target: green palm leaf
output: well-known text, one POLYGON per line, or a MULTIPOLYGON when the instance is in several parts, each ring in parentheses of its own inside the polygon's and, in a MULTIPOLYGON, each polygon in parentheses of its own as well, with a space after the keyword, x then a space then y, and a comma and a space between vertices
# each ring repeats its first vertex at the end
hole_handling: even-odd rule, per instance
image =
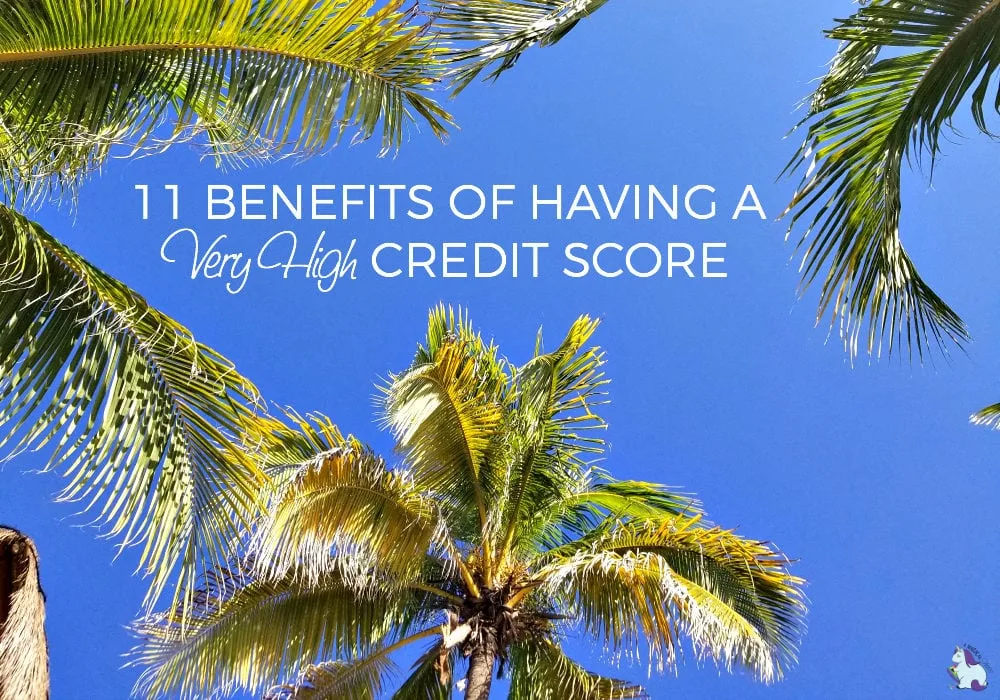
POLYGON ((803 284, 822 279, 819 314, 839 318, 847 349, 856 353, 860 339, 869 352, 891 351, 904 343, 922 357, 930 347, 966 340, 967 330, 959 317, 920 276, 901 244, 900 228, 902 167, 907 160, 928 156, 932 162, 939 153, 941 133, 968 96, 977 127, 987 132, 985 110, 991 79, 1000 60, 1000 45, 993 40, 1000 28, 1000 7, 987 0, 964 0, 922 3, 885 1, 872 2, 829 33, 845 42, 829 75, 820 86, 807 121, 809 132, 796 160, 805 171, 801 187, 789 207, 792 228, 806 226, 799 246, 804 250, 803 284), (876 59, 884 47, 895 48, 893 56, 876 59))
POLYGON ((456 92, 460 92, 485 70, 492 69, 487 79, 494 79, 507 70, 513 67, 523 52, 534 46, 550 46, 558 42, 583 19, 600 9, 609 0, 429 0, 435 28, 460 43, 467 42, 474 46, 454 50, 448 56, 448 60, 457 64, 453 77, 456 92))
POLYGON ((642 687, 625 681, 603 677, 589 672, 567 656, 558 644, 550 639, 539 639, 516 645, 511 652, 511 687, 508 700, 561 700, 568 697, 577 700, 623 700, 649 697, 642 687))
POLYGON ((15 190, 29 189, 53 176, 71 183, 84 171, 104 160, 115 143, 163 145, 153 139, 162 120, 174 123, 173 139, 207 128, 219 156, 242 150, 290 148, 309 152, 336 142, 347 127, 356 129, 357 138, 366 139, 380 132, 384 150, 400 145, 408 122, 419 120, 441 137, 451 119, 426 93, 438 79, 438 50, 413 9, 403 9, 403 0, 391 0, 375 9, 373 0, 229 0, 209 3, 201 0, 91 0, 70 4, 57 0, 9 0, 0 17, 0 177, 15 190))
POLYGON ((598 347, 584 348, 599 324, 594 319, 584 316, 577 319, 558 348, 553 353, 543 353, 540 332, 534 359, 516 371, 514 378, 517 400, 509 418, 510 428, 507 432, 518 437, 507 441, 508 446, 500 461, 509 464, 510 496, 504 499, 506 506, 502 515, 505 534, 503 550, 509 550, 519 535, 520 526, 530 521, 532 515, 563 499, 579 482, 581 474, 589 472, 585 457, 601 454, 604 440, 591 434, 607 426, 594 410, 605 402, 604 389, 609 383, 602 371, 604 356, 598 347))
POLYGON ((457 523, 459 535, 474 542, 488 522, 487 495, 497 491, 497 474, 487 457, 503 417, 502 402, 507 380, 500 365, 490 362, 491 352, 480 338, 463 334, 461 315, 451 314, 449 331, 442 331, 443 307, 431 314, 427 346, 420 349, 413 367, 402 374, 390 377, 389 383, 383 387, 381 400, 385 421, 397 439, 399 450, 405 454, 417 487, 436 494, 459 511, 478 514, 478 528, 457 523))
POLYGON ((81 502, 126 545, 141 543, 140 567, 152 577, 148 603, 156 599, 178 566, 183 587, 190 585, 199 566, 216 564, 225 559, 225 549, 259 508, 258 495, 267 478, 234 440, 253 411, 258 392, 225 358, 195 341, 188 331, 153 308, 126 286, 93 267, 34 223, 0 205, 0 444, 16 450, 50 448, 49 469, 58 465, 69 480, 61 498, 81 502))
POLYGON ((415 663, 412 673, 392 696, 392 700, 450 700, 453 696, 453 681, 455 669, 460 655, 457 647, 445 651, 442 642, 436 642, 415 663))

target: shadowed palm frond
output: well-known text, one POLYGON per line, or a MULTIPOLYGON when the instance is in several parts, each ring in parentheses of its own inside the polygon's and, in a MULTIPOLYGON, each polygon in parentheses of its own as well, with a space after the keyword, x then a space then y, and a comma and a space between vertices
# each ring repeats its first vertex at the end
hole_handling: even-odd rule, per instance
POLYGON ((816 95, 807 120, 808 134, 791 168, 804 168, 803 181, 788 209, 792 228, 805 227, 800 241, 804 287, 821 278, 820 313, 840 320, 844 342, 851 353, 857 352, 860 340, 869 353, 890 352, 904 344, 921 359, 932 348, 968 339, 963 321, 921 277, 902 246, 900 233, 902 168, 906 162, 926 156, 932 164, 939 153, 941 134, 967 97, 977 127, 987 133, 986 112, 992 77, 1000 60, 1000 7, 987 0, 958 0, 954 2, 901 2, 873 1, 829 33, 845 43, 816 95), (893 55, 879 59, 882 48, 893 48, 893 55))
POLYGON ((569 658, 557 643, 550 639, 539 639, 515 645, 511 654, 511 688, 508 700, 561 700, 565 698, 576 700, 616 700, 645 699, 649 697, 642 687, 622 680, 607 678, 591 673, 569 658))
POLYGON ((265 696, 265 700, 340 700, 344 698, 355 700, 378 700, 382 691, 385 677, 395 667, 386 656, 374 656, 351 662, 337 661, 311 665, 304 669, 294 685, 271 691, 265 696))
POLYGON ((590 472, 560 499, 526 516, 522 526, 525 533, 525 545, 532 544, 536 552, 554 549, 605 528, 610 523, 637 520, 656 520, 673 515, 697 516, 702 513, 701 504, 695 499, 660 485, 633 481, 617 481, 604 474, 590 472))
POLYGON ((160 0, 92 0, 68 4, 59 0, 14 0, 4 3, 0 21, 0 174, 17 192, 55 176, 70 185, 85 171, 105 160, 114 144, 163 146, 153 138, 164 119, 173 123, 175 140, 200 129, 207 130, 217 155, 226 156, 243 151, 287 149, 313 151, 337 142, 344 130, 352 127, 362 140, 379 133, 385 151, 401 144, 407 123, 420 121, 442 137, 451 119, 426 93, 438 81, 438 51, 414 8, 407 9, 401 0, 376 4, 370 0, 239 0, 220 2, 160 0))
POLYGON ((460 652, 457 646, 449 650, 444 649, 443 641, 439 641, 430 647, 416 662, 410 675, 393 695, 391 700, 451 700, 456 676, 456 667, 460 658, 460 652))
POLYGON ((0 445, 15 450, 49 448, 49 469, 58 467, 69 480, 60 498, 80 503, 126 545, 142 544, 140 567, 152 577, 148 603, 153 603, 179 566, 180 588, 189 586, 200 566, 215 566, 226 557, 224 551, 259 508, 258 496, 267 479, 234 440, 254 410, 258 392, 226 359, 196 341, 187 330, 156 310, 126 286, 93 267, 32 222, 0 206, 0 445))
POLYGON ((534 46, 550 46, 558 42, 583 19, 600 9, 609 0, 429 0, 428 4, 436 30, 459 43, 472 43, 471 47, 455 49, 447 54, 447 60, 457 65, 453 72, 454 92, 461 92, 485 70, 492 69, 486 79, 495 79, 503 72, 513 67, 523 52, 534 46))

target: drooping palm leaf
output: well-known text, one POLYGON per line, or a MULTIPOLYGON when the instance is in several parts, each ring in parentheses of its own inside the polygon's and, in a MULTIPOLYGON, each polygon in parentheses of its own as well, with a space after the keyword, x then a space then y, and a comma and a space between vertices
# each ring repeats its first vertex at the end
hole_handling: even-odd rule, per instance
POLYGON ((278 692, 272 691, 265 696, 265 700, 339 700, 346 697, 355 700, 377 700, 382 692, 385 676, 394 668, 391 660, 381 654, 351 662, 339 661, 312 665, 304 669, 294 685, 283 688, 278 692))
POLYGON ((353 577, 361 586, 369 575, 369 562, 377 562, 379 572, 390 572, 406 581, 420 574, 426 556, 442 533, 435 503, 418 491, 405 473, 389 470, 382 459, 356 440, 348 439, 345 445, 303 464, 298 473, 274 495, 266 517, 258 526, 252 547, 260 564, 270 573, 282 576, 293 570, 312 582, 328 574, 332 566, 347 575, 346 567, 353 571, 353 577))
POLYGON ((377 649, 415 599, 387 591, 370 590, 362 593, 334 574, 308 586, 290 576, 273 582, 254 579, 250 570, 238 567, 213 571, 195 599, 198 605, 187 617, 179 610, 147 618, 135 626, 144 644, 134 652, 131 663, 147 667, 137 683, 136 690, 147 697, 186 697, 192 694, 232 693, 236 690, 259 693, 273 685, 276 679, 295 675, 306 665, 330 658, 353 658, 377 649))
POLYGON ((69 480, 61 498, 80 502, 126 544, 142 544, 140 567, 152 577, 149 602, 155 600, 179 565, 182 587, 190 586, 199 567, 217 565, 258 506, 258 495, 267 479, 234 439, 253 411, 258 392, 224 357, 196 342, 187 330, 156 310, 126 286, 98 270, 33 223, 5 207, 0 207, 0 445, 17 450, 48 447, 50 469, 58 466, 69 480))
POLYGON ((540 639, 516 645, 512 651, 511 688, 508 700, 561 700, 565 698, 576 700, 624 700, 645 698, 649 697, 641 686, 621 680, 602 677, 588 671, 568 657, 558 644, 550 639, 540 639))
POLYGON ((965 99, 970 97, 972 114, 979 129, 987 132, 986 111, 991 79, 1000 60, 1000 7, 987 0, 960 0, 945 2, 901 2, 878 0, 865 6, 829 34, 846 42, 814 101, 814 112, 807 117, 808 134, 796 160, 805 170, 801 187, 789 207, 792 228, 804 226, 800 246, 804 250, 803 285, 822 279, 819 316, 839 317, 846 346, 856 353, 860 339, 868 352, 890 351, 905 343, 921 357, 933 346, 966 340, 967 332, 962 320, 921 277, 903 248, 900 233, 902 166, 925 155, 932 163, 940 150, 940 136, 965 99), (884 47, 899 49, 890 56, 875 60, 884 47))
POLYGON ((641 521, 597 529, 595 535, 542 555, 537 577, 548 596, 567 596, 579 610, 584 629, 605 639, 614 649, 634 650, 641 638, 649 642, 651 662, 661 666, 676 664, 677 640, 682 632, 689 636, 700 654, 705 654, 727 669, 739 663, 765 682, 777 681, 794 662, 804 611, 800 588, 803 581, 787 573, 788 561, 765 544, 744 539, 721 529, 699 527, 699 519, 676 516, 657 521, 641 521))
MULTIPOLYGON (((483 528, 488 527, 487 495, 496 492, 496 474, 487 458, 503 417, 500 388, 505 379, 491 370, 488 362, 482 362, 484 345, 459 334, 450 333, 438 343, 429 340, 427 349, 421 351, 413 368, 391 379, 382 389, 384 419, 395 435, 399 448, 406 456, 417 487, 438 495, 463 520, 451 524, 464 539, 478 543, 483 528), (432 353, 426 362, 421 353, 432 353), (466 515, 475 514, 471 521, 466 515)), ((436 327, 433 314, 430 328, 436 327)), ((481 542, 488 550, 489 542, 481 542)))
POLYGON ((435 28, 460 43, 469 42, 472 46, 455 50, 448 55, 448 60, 457 64, 454 74, 455 91, 460 92, 485 70, 492 69, 487 78, 496 78, 505 71, 513 67, 523 52, 534 46, 550 46, 558 42, 583 19, 600 9, 609 0, 428 0, 435 28))
POLYGON ((346 128, 355 128, 360 139, 380 132, 384 150, 400 145, 407 122, 421 121, 440 137, 451 119, 425 92, 437 81, 438 52, 424 27, 400 0, 376 4, 371 0, 178 0, 90 0, 68 4, 59 0, 5 0, 0 7, 0 179, 17 190, 56 174, 71 183, 84 170, 105 160, 113 143, 154 144, 158 125, 165 119, 173 122, 175 139, 201 127, 211 132, 216 152, 223 155, 249 148, 315 150, 337 141, 346 128))
POLYGON ((392 696, 392 700, 452 700, 455 672, 460 656, 458 646, 449 650, 444 648, 443 642, 438 641, 427 650, 416 662, 410 675, 392 696))

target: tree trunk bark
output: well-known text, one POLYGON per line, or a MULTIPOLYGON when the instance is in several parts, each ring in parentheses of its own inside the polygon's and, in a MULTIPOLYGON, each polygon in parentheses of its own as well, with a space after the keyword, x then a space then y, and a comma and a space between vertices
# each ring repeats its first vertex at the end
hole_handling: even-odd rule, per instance
POLYGON ((49 696, 49 674, 47 644, 44 630, 45 602, 39 581, 37 551, 33 542, 18 531, 0 526, 0 700, 47 700, 49 696))
POLYGON ((496 639, 491 629, 483 632, 482 644, 473 652, 470 658, 469 669, 467 675, 467 684, 465 700, 488 700, 491 688, 494 667, 497 655, 496 639))

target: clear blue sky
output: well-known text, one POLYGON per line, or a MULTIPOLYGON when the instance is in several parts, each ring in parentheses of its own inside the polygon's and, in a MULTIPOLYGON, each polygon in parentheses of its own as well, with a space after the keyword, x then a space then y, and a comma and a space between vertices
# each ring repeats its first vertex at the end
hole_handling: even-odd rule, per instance
MULTIPOLYGON (((444 147, 427 134, 415 134, 398 158, 377 160, 375 147, 343 148, 307 163, 223 174, 185 148, 138 162, 114 162, 82 192, 78 215, 50 208, 38 216, 50 230, 193 329, 198 337, 229 356, 273 401, 323 413, 384 449, 390 444, 373 423, 371 398, 376 378, 408 364, 429 307, 439 301, 469 306, 478 324, 516 360, 528 356, 539 324, 555 337, 581 312, 604 318, 597 340, 608 350, 613 383, 607 468, 620 477, 665 482, 699 493, 713 519, 749 536, 772 540, 801 562, 795 571, 808 578, 811 609, 799 666, 785 682, 769 689, 688 660, 675 675, 647 680, 657 698, 951 698, 946 670, 955 644, 974 643, 1000 672, 998 576, 1000 478, 995 468, 1000 436, 968 425, 967 415, 1000 397, 1000 297, 995 286, 1000 253, 995 221, 997 147, 980 137, 947 148, 931 189, 920 175, 907 178, 903 238, 926 277, 964 315, 976 337, 969 354, 922 368, 894 362, 849 364, 838 342, 813 327, 814 300, 795 301, 796 271, 781 223, 766 222, 536 223, 517 213, 501 224, 457 222, 443 216, 427 221, 329 226, 331 237, 381 240, 728 241, 727 280, 573 280, 551 273, 538 280, 377 280, 370 274, 325 296, 301 279, 279 283, 259 276, 237 297, 159 260, 159 245, 174 224, 163 217, 141 222, 134 184, 176 182, 197 192, 207 183, 428 183, 443 191, 462 183, 711 184, 730 191, 755 182, 772 219, 785 202, 793 183, 774 180, 796 145, 782 136, 798 117, 793 111, 836 48, 820 31, 856 6, 846 0, 798 3, 757 0, 710 8, 697 3, 614 0, 556 48, 532 52, 496 86, 475 86, 452 105, 463 126, 444 147)), ((126 698, 135 676, 120 657, 133 643, 124 629, 138 609, 146 584, 131 576, 134 555, 112 562, 114 549, 68 507, 51 503, 59 477, 28 475, 41 459, 27 454, 0 473, 0 520, 22 528, 39 542, 48 607, 54 699, 126 698)), ((184 219, 207 234, 226 233, 250 249, 278 230, 273 222, 206 222, 199 212, 184 219)), ((304 222, 296 228, 312 237, 323 225, 304 222)), ((578 639, 573 650, 592 657, 587 640, 578 639)), ((644 666, 620 672, 644 680, 644 666)))

